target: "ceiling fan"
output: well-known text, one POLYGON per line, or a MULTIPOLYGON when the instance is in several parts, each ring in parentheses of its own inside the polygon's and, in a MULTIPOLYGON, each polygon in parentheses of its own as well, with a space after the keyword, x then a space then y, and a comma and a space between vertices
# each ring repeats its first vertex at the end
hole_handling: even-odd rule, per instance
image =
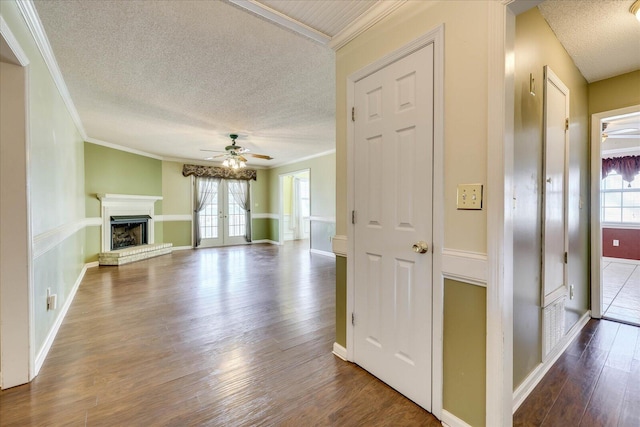
POLYGON ((201 151, 208 151, 210 152, 223 153, 218 155, 206 158, 204 160, 212 160, 218 158, 224 158, 223 165, 235 168, 246 166, 247 158, 244 156, 249 156, 260 159, 269 160, 273 159, 271 156, 262 154, 250 153, 248 148, 237 145, 238 134, 230 134, 229 136, 232 142, 231 144, 224 147, 224 151, 216 150, 201 149, 201 151))

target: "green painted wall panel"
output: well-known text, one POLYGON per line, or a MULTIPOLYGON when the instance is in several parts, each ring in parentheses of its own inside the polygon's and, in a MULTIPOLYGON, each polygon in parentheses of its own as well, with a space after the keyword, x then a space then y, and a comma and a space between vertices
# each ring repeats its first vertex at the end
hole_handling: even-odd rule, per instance
POLYGON ((275 219, 268 219, 269 235, 269 240, 276 241, 276 243, 279 239, 279 221, 275 219))
POLYGON ((191 221, 169 221, 167 222, 163 222, 163 240, 158 240, 167 243, 172 243, 174 247, 187 246, 191 246, 192 225, 191 221))
POLYGON ((84 252, 85 256, 85 263, 94 262, 98 261, 98 253, 101 252, 101 227, 86 227, 85 230, 85 248, 84 252))
POLYGON ((613 110, 631 106, 640 105, 640 70, 639 70, 591 83, 588 87, 589 97, 589 114, 613 110))
POLYGON ((486 288, 449 280, 445 280, 444 289, 444 312, 443 371, 445 380, 443 390, 443 408, 473 426, 480 427, 485 425, 485 416, 486 384, 485 377, 486 355, 486 288))
POLYGON ((271 240, 270 223, 271 219, 264 218, 252 219, 252 240, 256 241, 259 240, 271 240))
POLYGON ((335 342, 340 345, 346 348, 346 334, 347 320, 346 305, 347 257, 336 256, 336 311, 335 315, 336 327, 336 337, 335 342))
MULTIPOLYGON (((100 217, 100 202, 96 197, 96 193, 105 193, 162 196, 162 161, 90 143, 85 143, 84 156, 86 203, 86 216, 91 217, 100 217)), ((162 214, 162 204, 160 200, 155 206, 155 214, 162 214)))

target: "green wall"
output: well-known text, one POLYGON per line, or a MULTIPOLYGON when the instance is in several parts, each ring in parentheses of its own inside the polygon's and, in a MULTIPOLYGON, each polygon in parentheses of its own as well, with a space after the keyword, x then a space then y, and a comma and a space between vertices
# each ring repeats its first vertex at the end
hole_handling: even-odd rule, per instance
POLYGON ((485 398, 486 382, 485 377, 486 355, 486 288, 446 279, 444 283, 444 328, 443 351, 443 371, 445 379, 443 390, 443 404, 444 408, 469 424, 478 427, 485 425, 485 398), (466 331, 462 335, 459 331, 466 331))
MULTIPOLYGON (((156 159, 135 154, 91 143, 84 142, 84 173, 85 207, 86 217, 101 217, 100 202, 96 195, 101 193, 162 196, 162 161, 156 159)), ((84 262, 90 262, 97 261, 101 246, 99 229, 87 228, 85 246, 89 251, 85 252, 84 262)), ((155 234, 154 238, 156 242, 164 242, 163 222, 157 222, 154 227, 155 234)), ((155 202, 155 215, 161 215, 163 208, 163 200, 155 202)))
MULTIPOLYGON (((86 142, 84 156, 86 203, 86 217, 100 217, 100 202, 95 195, 100 193, 140 195, 162 196, 162 161, 155 159, 86 142)), ((155 203, 155 214, 162 214, 162 200, 155 203)))
POLYGON ((589 114, 594 114, 600 112, 608 111, 631 106, 640 105, 640 70, 628 73, 591 83, 588 85, 589 97, 589 114))
POLYGON ((514 364, 513 383, 515 389, 541 362, 542 342, 541 271, 542 184, 543 134, 543 66, 548 65, 570 90, 570 106, 568 198, 569 259, 567 266, 569 283, 575 286, 574 299, 566 301, 566 325, 569 330, 589 308, 589 187, 588 96, 587 83, 536 7, 529 11, 516 17, 515 62, 514 179, 515 200, 514 219, 514 295, 513 356, 514 364), (529 94, 529 77, 531 73, 536 83, 536 96, 529 94))

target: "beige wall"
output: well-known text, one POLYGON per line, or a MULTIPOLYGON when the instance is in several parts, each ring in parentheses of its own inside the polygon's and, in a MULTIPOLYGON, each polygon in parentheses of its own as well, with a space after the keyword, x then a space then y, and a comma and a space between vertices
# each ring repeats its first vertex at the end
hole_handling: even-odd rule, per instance
MULTIPOLYGON (((346 112, 353 100, 347 100, 347 80, 348 76, 442 24, 445 28, 444 35, 444 190, 445 206, 444 243, 447 248, 473 252, 486 253, 486 211, 458 211, 455 204, 457 183, 486 183, 487 156, 488 42, 488 1, 422 1, 406 3, 395 12, 336 52, 336 125, 336 193, 337 235, 347 235, 347 116, 346 112)), ((444 342, 450 344, 449 351, 463 350, 474 343, 475 354, 482 353, 481 358, 460 357, 446 365, 443 373, 446 395, 454 398, 445 399, 444 408, 465 421, 474 425, 484 425, 485 413, 484 379, 485 375, 484 355, 486 295, 473 285, 458 282, 453 286, 445 286, 445 306, 450 314, 464 308, 458 301, 462 300, 474 307, 473 318, 469 323, 481 328, 455 328, 449 322, 452 318, 445 314, 444 342), (467 343, 461 347, 455 347, 461 343, 467 343)), ((343 307, 346 293, 339 292, 344 289, 345 277, 337 277, 336 307, 343 307)), ((337 338, 343 338, 345 325, 340 323, 345 316, 336 315, 337 338)), ((336 274, 346 274, 341 268, 336 274)))
POLYGON ((516 17, 515 63, 515 88, 514 189, 515 193, 514 228, 514 327, 513 331, 514 389, 541 363, 541 261, 543 125, 543 66, 548 65, 570 90, 570 99, 568 220, 569 236, 569 252, 568 273, 569 283, 575 286, 574 299, 566 301, 566 318, 567 330, 589 309, 589 183, 588 104, 587 83, 538 10, 535 8, 516 17), (535 81, 535 97, 529 93, 529 77, 531 73, 535 81))
POLYGON ((591 83, 588 88, 589 92, 589 114, 593 114, 636 105, 640 105, 640 69, 633 72, 591 83))
POLYGON ((456 186, 460 183, 486 183, 487 126, 486 121, 487 89, 487 30, 486 25, 488 10, 487 3, 483 1, 422 1, 406 3, 396 12, 339 50, 336 55, 336 84, 337 88, 336 109, 337 188, 336 192, 337 234, 346 235, 346 173, 347 105, 351 104, 346 92, 347 77, 362 68, 441 24, 445 23, 445 85, 444 89, 445 99, 445 158, 444 163, 445 177, 445 246, 449 248, 486 253, 486 211, 458 211, 455 206, 456 186))

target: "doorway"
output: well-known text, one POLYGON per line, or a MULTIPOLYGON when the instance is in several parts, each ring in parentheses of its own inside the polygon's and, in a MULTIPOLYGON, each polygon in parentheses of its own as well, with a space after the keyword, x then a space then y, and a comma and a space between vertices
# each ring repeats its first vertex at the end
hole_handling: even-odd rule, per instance
POLYGON ((347 358, 359 365, 424 408, 436 414, 441 412, 440 360, 442 279, 439 258, 441 240, 438 232, 443 224, 439 207, 442 171, 439 167, 441 156, 442 105, 439 101, 442 88, 442 28, 440 27, 350 76, 348 92, 354 111, 348 134, 348 208, 351 212, 348 242, 347 270, 351 272, 347 277, 347 313, 351 320, 347 326, 347 358))
POLYGON ((282 243, 289 241, 302 241, 309 248, 310 236, 310 214, 311 210, 310 201, 310 169, 305 169, 280 175, 279 183, 280 185, 280 224, 282 225, 279 229, 279 241, 282 243))
POLYGON ((4 389, 30 382, 35 375, 33 304, 33 286, 31 256, 31 239, 28 184, 28 84, 29 60, 0 15, 0 84, 1 90, 0 105, 0 372, 0 388, 4 389))
POLYGON ((250 185, 248 180, 231 180, 211 178, 205 178, 206 182, 196 180, 196 191, 202 194, 203 206, 199 206, 198 217, 199 237, 200 243, 196 246, 201 248, 242 244, 249 242, 250 230, 248 226, 250 222, 246 208, 249 204, 250 185))
POLYGON ((593 310, 600 317, 640 326, 640 160, 640 106, 599 113, 592 117, 592 188, 592 216, 594 220, 592 232, 592 275, 595 279, 592 284, 593 310))

